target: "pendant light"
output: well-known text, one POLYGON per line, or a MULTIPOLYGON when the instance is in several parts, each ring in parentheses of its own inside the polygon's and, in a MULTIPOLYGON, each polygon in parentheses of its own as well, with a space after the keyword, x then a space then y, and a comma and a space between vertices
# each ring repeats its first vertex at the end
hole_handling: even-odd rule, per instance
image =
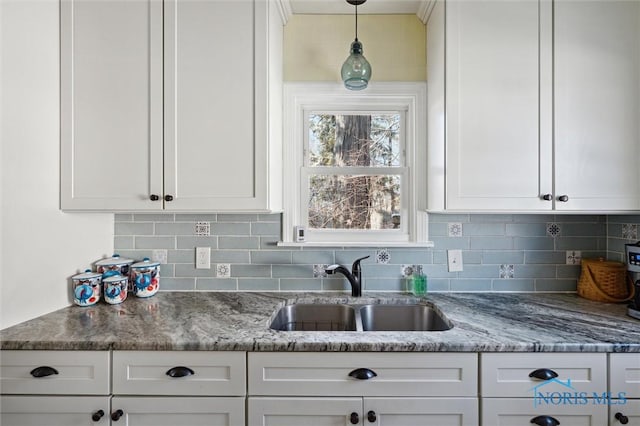
POLYGON ((357 33, 357 6, 363 4, 367 0, 345 0, 350 4, 355 6, 355 40, 351 43, 350 54, 342 66, 341 73, 342 79, 346 88, 350 90, 362 90, 366 88, 371 77, 371 66, 364 56, 362 43, 358 40, 357 33))

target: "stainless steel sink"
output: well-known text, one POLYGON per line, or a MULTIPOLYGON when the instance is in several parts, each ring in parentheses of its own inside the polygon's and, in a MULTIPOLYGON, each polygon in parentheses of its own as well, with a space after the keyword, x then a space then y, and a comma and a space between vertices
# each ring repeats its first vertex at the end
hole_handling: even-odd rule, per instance
POLYGON ((362 324, 363 331, 444 331, 453 328, 439 313, 430 306, 422 305, 366 305, 361 307, 359 311, 362 324))
POLYGON ((454 326, 431 305, 421 304, 369 304, 300 303, 285 306, 279 309, 271 321, 270 328, 279 331, 348 331, 366 332, 385 331, 445 331, 450 329, 454 326))
POLYGON ((294 304, 285 306, 280 309, 271 323, 270 328, 275 330, 284 331, 357 331, 355 309, 349 305, 335 304, 294 304))

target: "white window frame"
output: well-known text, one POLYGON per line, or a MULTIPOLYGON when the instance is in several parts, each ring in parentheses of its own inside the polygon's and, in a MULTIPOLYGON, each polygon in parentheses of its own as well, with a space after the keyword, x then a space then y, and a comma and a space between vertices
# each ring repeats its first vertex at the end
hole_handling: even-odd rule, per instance
MULTIPOLYGON (((279 245, 331 246, 434 246, 428 240, 427 230, 426 197, 427 193, 426 178, 427 151, 426 140, 426 82, 372 82, 367 89, 359 92, 348 91, 339 83, 284 83, 284 91, 283 202, 283 240, 279 245), (399 230, 306 230, 305 242, 296 242, 294 238, 294 227, 306 224, 307 214, 301 206, 308 189, 306 183, 309 170, 305 170, 305 152, 308 128, 307 117, 310 112, 361 113, 400 111, 404 125, 401 144, 404 160, 403 167, 385 167, 385 174, 400 174, 402 181, 401 206, 401 226, 399 230), (403 173, 397 173, 401 168, 403 173)), ((313 172, 329 173, 331 168, 318 168, 313 172)))

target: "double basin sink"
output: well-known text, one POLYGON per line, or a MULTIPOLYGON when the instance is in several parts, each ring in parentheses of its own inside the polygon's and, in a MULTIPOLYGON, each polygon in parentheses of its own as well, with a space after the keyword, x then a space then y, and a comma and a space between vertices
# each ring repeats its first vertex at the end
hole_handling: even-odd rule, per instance
POLYGON ((279 331, 420 331, 446 331, 453 327, 452 323, 433 306, 422 304, 347 304, 300 303, 285 306, 279 309, 270 324, 270 328, 279 331))

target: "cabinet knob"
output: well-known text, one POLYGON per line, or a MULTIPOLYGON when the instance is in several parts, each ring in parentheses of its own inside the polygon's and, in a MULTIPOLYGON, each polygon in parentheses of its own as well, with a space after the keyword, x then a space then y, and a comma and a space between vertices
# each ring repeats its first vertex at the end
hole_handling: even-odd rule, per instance
POLYGON ((377 418, 376 413, 372 410, 367 413, 367 420, 372 423, 376 422, 377 418))
POLYGON ((173 378, 185 377, 190 376, 195 374, 195 372, 191 369, 187 367, 181 366, 177 366, 170 369, 165 374, 173 378))
POLYGON ((173 201, 174 197, 171 195, 165 195, 164 199, 166 202, 170 202, 173 201))
POLYGON ((551 416, 544 415, 542 416, 538 416, 532 419, 531 419, 530 423, 535 424, 541 426, 557 426, 561 424, 558 420, 551 416))
POLYGON ((377 376, 377 374, 373 371, 367 368, 359 368, 354 370, 349 373, 349 376, 360 380, 368 380, 377 376))
POLYGON ((156 194, 151 194, 150 196, 150 200, 153 201, 157 201, 161 198, 156 194))
POLYGON ((95 412, 94 412, 92 416, 92 420, 95 422, 99 421, 104 415, 105 414, 103 410, 99 410, 95 412))
POLYGON ((568 202, 569 200, 569 199, 568 195, 562 195, 558 197, 558 201, 563 202, 568 202))
POLYGON ((357 413, 356 412, 352 412, 350 416, 350 423, 354 425, 359 424, 359 417, 357 413))
POLYGON ((113 421, 117 421, 122 417, 124 413, 123 410, 119 409, 117 410, 111 414, 111 418, 113 421))
POLYGON ((30 373, 33 377, 37 378, 46 377, 51 375, 55 375, 59 374, 57 370, 55 368, 48 366, 41 366, 32 370, 30 373))
POLYGON ((530 378, 533 378, 546 381, 547 380, 558 377, 558 374, 554 371, 550 369, 542 368, 531 372, 529 375, 530 378))
POLYGON ((552 201, 553 197, 552 198, 552 194, 543 194, 541 197, 542 200, 548 201, 552 201))
POLYGON ((628 424, 628 417, 619 412, 617 412, 614 416, 614 418, 620 422, 622 424, 628 424))

